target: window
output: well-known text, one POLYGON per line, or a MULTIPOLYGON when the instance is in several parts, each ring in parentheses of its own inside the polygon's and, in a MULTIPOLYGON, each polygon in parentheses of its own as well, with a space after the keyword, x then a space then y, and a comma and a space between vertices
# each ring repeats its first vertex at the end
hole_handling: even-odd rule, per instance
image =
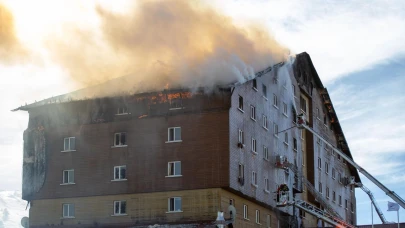
POLYGON ((318 136, 317 140, 317 144, 321 145, 321 140, 318 136))
POLYGON ((117 112, 116 114, 119 115, 123 115, 128 114, 128 111, 126 106, 120 106, 122 107, 118 107, 117 112))
POLYGON ((274 134, 277 138, 278 136, 278 132, 279 134, 278 129, 278 125, 274 123, 273 124, 273 128, 274 134))
POLYGON ((74 184, 74 170, 63 170, 63 184, 74 184))
POLYGON ((257 173, 253 171, 252 174, 252 185, 257 187, 257 173))
POLYGON ((304 212, 301 208, 299 211, 299 214, 301 218, 305 218, 306 214, 305 215, 305 210, 304 212))
POLYGON ((126 180, 126 166, 115 166, 114 169, 114 180, 126 180))
POLYGON ((324 125, 327 125, 327 118, 325 114, 324 116, 324 120, 323 121, 324 125))
POLYGON ((182 100, 179 96, 178 98, 174 98, 170 99, 170 109, 181 109, 183 107, 182 102, 182 100))
POLYGON ((266 146, 263 146, 263 157, 265 160, 269 160, 269 156, 268 149, 266 146))
POLYGON ((256 111, 255 106, 251 105, 251 118, 252 120, 256 120, 256 111))
POLYGON ((341 160, 341 157, 339 153, 337 156, 338 160, 341 160))
POLYGON ((297 141, 297 140, 294 136, 293 139, 293 150, 296 151, 298 150, 297 141))
POLYGON ((168 128, 168 142, 180 142, 181 140, 181 127, 171 127, 173 128, 168 128))
POLYGON ((244 219, 248 219, 248 206, 244 204, 243 207, 243 217, 244 219))
POLYGON ((305 166, 305 161, 304 157, 305 159, 304 152, 302 149, 302 155, 303 153, 302 160, 302 166, 305 166))
POLYGON ((126 201, 114 201, 114 215, 126 215, 126 201))
POLYGON ((335 156, 335 152, 333 148, 332 149, 332 155, 335 156))
POLYGON ((239 129, 238 138, 238 142, 242 144, 244 144, 244 135, 243 131, 239 129))
POLYGON ((301 96, 300 99, 300 104, 301 112, 303 113, 307 113, 307 103, 305 98, 301 96))
POLYGON ((352 202, 350 204, 351 208, 351 212, 354 212, 354 206, 352 202))
POLYGON ((296 123, 297 117, 296 112, 293 108, 292 111, 291 111, 293 115, 292 118, 293 119, 292 122, 295 123, 296 123))
POLYGON ((76 147, 75 149, 75 137, 66 137, 68 138, 64 138, 64 151, 75 151, 76 147))
POLYGON ((321 158, 318 157, 318 168, 321 169, 321 158))
POLYGON ((238 169, 238 180, 241 185, 245 184, 244 183, 244 166, 243 164, 239 164, 238 169))
POLYGON ((294 98, 296 97, 295 85, 292 85, 292 90, 294 98))
POLYGON ((263 95, 266 99, 267 97, 267 88, 263 83, 262 85, 263 95))
POLYGON ((325 162, 325 173, 328 174, 329 172, 329 163, 327 162, 325 162))
POLYGON ((343 164, 346 164, 346 160, 343 159, 343 164))
POLYGON ((122 132, 120 133, 115 133, 114 136, 114 146, 124 146, 128 145, 126 143, 126 133, 122 132))
POLYGON ((256 148, 256 143, 257 145, 256 140, 257 139, 252 138, 251 141, 251 148, 252 152, 257 153, 256 148))
POLYGON ((334 190, 332 193, 332 201, 335 202, 336 200, 336 194, 334 190))
POLYGON ((342 179, 340 171, 338 174, 338 181, 341 185, 342 183, 342 179))
POLYGON ((304 130, 300 129, 300 137, 303 141, 304 139, 304 133, 305 135, 304 130))
POLYGON ((269 192, 270 184, 269 183, 269 179, 267 178, 264 179, 265 187, 265 191, 268 192, 269 192))
POLYGON ((329 199, 329 187, 327 185, 326 190, 326 198, 329 199))
POLYGON ((346 198, 345 203, 345 209, 348 210, 348 200, 346 198))
POLYGON ((253 87, 256 91, 257 89, 257 80, 255 79, 252 80, 253 83, 253 87))
POLYGON ((259 224, 260 224, 260 211, 258 210, 256 210, 256 223, 259 224))
POLYGON ((320 189, 318 189, 321 194, 323 193, 322 188, 322 184, 323 183, 319 182, 319 186, 317 187, 320 189))
POLYGON ((288 144, 288 132, 285 132, 284 137, 284 142, 287 146, 288 144))
POLYGON ((278 99, 276 95, 274 93, 273 96, 273 103, 274 107, 278 107, 278 99))
POLYGON ((339 206, 342 206, 342 198, 340 194, 339 197, 339 206))
POLYGON ((269 129, 268 128, 267 116, 263 115, 263 126, 265 129, 269 129))
POLYGON ((179 176, 183 175, 181 173, 181 161, 175 161, 173 162, 168 162, 168 176, 179 176))
POLYGON ((168 211, 171 212, 181 212, 182 210, 182 198, 180 197, 172 197, 168 199, 168 211))
POLYGON ((239 100, 238 105, 239 110, 243 111, 243 97, 241 96, 239 96, 239 100))
POLYGON ((319 121, 320 119, 320 115, 319 108, 316 108, 316 117, 319 121))
POLYGON ((74 210, 75 212, 74 208, 74 204, 62 204, 63 212, 63 218, 73 218, 75 217, 74 210))
POLYGON ((271 215, 267 215, 266 222, 266 226, 267 228, 271 228, 271 215))
POLYGON ((288 108, 287 104, 283 102, 283 114, 288 117, 288 108))
POLYGON ((337 178, 335 177, 336 175, 335 174, 335 170, 336 169, 332 168, 332 179, 333 179, 337 178))

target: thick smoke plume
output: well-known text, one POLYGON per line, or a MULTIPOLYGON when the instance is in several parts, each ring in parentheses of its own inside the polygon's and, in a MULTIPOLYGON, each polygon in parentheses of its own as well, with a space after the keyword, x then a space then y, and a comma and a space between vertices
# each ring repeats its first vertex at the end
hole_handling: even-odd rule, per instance
POLYGON ((136 2, 128 13, 124 14, 114 13, 100 6, 96 6, 96 10, 101 22, 100 28, 93 29, 80 29, 76 27, 66 28, 63 37, 49 42, 48 46, 52 52, 52 57, 67 70, 71 77, 87 86, 97 84, 115 78, 126 75, 125 80, 117 86, 110 87, 105 93, 129 91, 134 92, 177 87, 209 87, 237 82, 242 82, 254 76, 254 72, 258 71, 283 60, 288 50, 279 44, 261 26, 251 26, 247 28, 241 28, 236 26, 231 19, 223 15, 201 2, 182 0, 146 0, 136 2))
POLYGON ((0 64, 7 64, 5 65, 13 64, 17 62, 21 62, 25 60, 27 56, 27 52, 22 46, 16 36, 14 24, 14 19, 12 13, 4 6, 0 2, 0 64))

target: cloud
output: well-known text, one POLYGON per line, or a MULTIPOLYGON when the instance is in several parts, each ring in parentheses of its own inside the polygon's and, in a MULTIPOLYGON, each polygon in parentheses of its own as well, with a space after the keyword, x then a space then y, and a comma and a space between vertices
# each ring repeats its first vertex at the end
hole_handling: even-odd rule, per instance
POLYGON ((330 82, 340 77, 344 77, 351 73, 371 68, 377 64, 390 61, 405 54, 405 42, 397 42, 405 36, 405 28, 402 24, 405 19, 405 4, 403 0, 383 1, 373 0, 365 2, 359 1, 323 1, 317 0, 301 1, 297 0, 287 1, 272 0, 268 1, 243 1, 226 0, 222 1, 211 1, 219 8, 224 9, 226 13, 235 18, 239 18, 239 21, 249 19, 257 21, 265 21, 273 32, 276 39, 296 53, 307 51, 310 55, 321 78, 325 82, 330 82))

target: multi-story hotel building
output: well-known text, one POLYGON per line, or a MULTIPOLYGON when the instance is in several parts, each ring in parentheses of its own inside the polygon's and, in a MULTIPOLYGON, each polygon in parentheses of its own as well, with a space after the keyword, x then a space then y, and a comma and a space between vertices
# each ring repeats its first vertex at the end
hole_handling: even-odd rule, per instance
POLYGON ((225 211, 225 218, 231 218, 228 208, 231 203, 236 211, 233 227, 280 227, 315 226, 320 223, 317 218, 290 205, 281 205, 279 197, 276 193, 281 186, 287 186, 288 203, 300 199, 325 209, 325 202, 345 220, 351 224, 356 224, 354 190, 345 184, 345 177, 353 176, 360 182, 358 173, 311 134, 295 127, 296 114, 304 113, 310 127, 351 157, 350 152, 327 91, 322 84, 307 53, 296 55, 294 63, 279 64, 257 73, 255 78, 245 82, 221 87, 210 93, 195 89, 178 89, 111 97, 84 99, 72 99, 65 95, 20 107, 16 110, 29 111, 29 123, 24 135, 23 198, 30 202, 30 227, 64 226, 69 227, 145 227, 156 224, 178 227, 212 227, 219 211, 225 211))

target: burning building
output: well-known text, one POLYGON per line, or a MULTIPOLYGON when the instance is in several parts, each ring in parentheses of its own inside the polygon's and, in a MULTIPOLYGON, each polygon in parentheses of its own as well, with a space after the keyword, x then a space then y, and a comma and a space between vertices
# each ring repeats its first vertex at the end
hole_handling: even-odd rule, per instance
POLYGON ((304 227, 316 226, 319 222, 317 217, 295 207, 292 202, 299 200, 310 203, 351 224, 356 224, 355 199, 354 189, 348 185, 348 177, 352 176, 360 183, 358 172, 314 136, 295 127, 296 115, 305 114, 309 126, 350 157, 350 152, 331 101, 307 53, 296 55, 295 61, 278 64, 256 73, 255 77, 245 82, 220 87, 208 93, 202 89, 168 89, 159 91, 92 98, 88 89, 52 98, 17 108, 29 112, 28 128, 24 133, 23 198, 30 203, 30 227, 64 226, 69 227, 146 227, 158 224, 175 227, 213 227, 218 211, 224 211, 226 219, 236 227, 254 227, 261 225, 268 227, 304 227))

